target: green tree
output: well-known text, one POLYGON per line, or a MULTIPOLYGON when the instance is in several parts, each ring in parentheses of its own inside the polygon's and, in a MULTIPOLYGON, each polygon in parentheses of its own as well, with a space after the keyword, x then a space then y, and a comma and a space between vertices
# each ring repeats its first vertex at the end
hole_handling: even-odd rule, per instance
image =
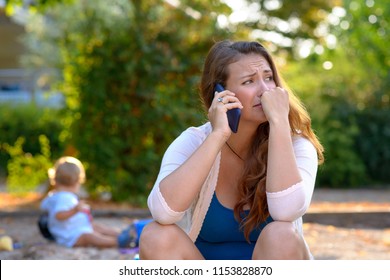
POLYGON ((329 32, 338 40, 335 48, 325 49, 321 54, 313 52, 307 59, 286 66, 287 79, 292 82, 293 88, 306 98, 306 103, 312 114, 314 127, 316 128, 325 147, 326 163, 320 170, 317 182, 321 185, 337 187, 354 186, 360 186, 366 184, 389 184, 390 176, 387 171, 390 167, 390 133, 389 118, 390 114, 389 97, 389 61, 390 53, 387 45, 389 18, 389 5, 383 1, 344 1, 343 6, 338 8, 341 12, 339 17, 333 20, 329 32))
MULTIPOLYGON (((368 169, 359 140, 363 131, 376 131, 381 127, 364 126, 365 109, 381 108, 387 113, 389 79, 387 50, 384 46, 388 24, 388 9, 383 0, 356 5, 355 1, 327 1, 307 0, 299 2, 271 0, 246 0, 247 7, 234 11, 220 1, 196 0, 169 1, 157 0, 146 1, 114 0, 109 5, 104 1, 36 1, 39 12, 27 27, 30 34, 26 40, 31 52, 27 60, 43 67, 60 69, 59 89, 66 95, 67 107, 63 121, 66 127, 60 138, 75 146, 79 156, 87 165, 88 185, 91 191, 111 191, 115 199, 127 199, 147 192, 155 178, 162 154, 173 138, 187 125, 197 125, 204 120, 197 94, 197 84, 204 56, 213 41, 227 38, 238 39, 258 38, 280 57, 287 59, 287 64, 280 63, 287 80, 304 100, 313 116, 313 125, 326 146, 327 162, 319 176, 321 182, 332 185, 355 185, 368 172, 375 169, 380 159, 368 169), (365 14, 371 9, 375 10, 377 28, 374 36, 371 13, 365 14), (368 76, 372 81, 367 82, 365 65, 369 64, 380 72, 371 71, 368 76), (305 48, 312 54, 304 61, 302 52, 305 48), (366 38, 367 53, 361 46, 360 38, 366 38), (338 45, 329 44, 329 38, 337 38, 338 45)), ((384 113, 375 118, 383 120, 384 113)), ((376 139, 383 139, 381 131, 376 139)), ((370 147, 367 141, 364 147, 370 147)))
MULTIPOLYGON (((91 192, 110 191, 116 200, 127 199, 137 200, 138 195, 147 193, 156 176, 163 151, 172 140, 187 125, 197 125, 204 121, 197 93, 197 83, 204 55, 214 41, 225 37, 226 32, 218 28, 215 15, 209 12, 200 10, 209 7, 208 1, 196 1, 196 10, 185 5, 173 6, 164 1, 138 1, 118 0, 108 3, 100 1, 79 1, 73 5, 65 7, 61 5, 48 9, 44 17, 35 18, 33 22, 45 23, 39 34, 37 25, 33 36, 39 36, 40 40, 57 46, 58 52, 51 48, 53 61, 62 71, 63 78, 59 89, 66 95, 67 105, 66 121, 68 128, 62 135, 64 140, 74 145, 78 151, 77 156, 87 164, 87 185, 91 192)), ((210 8, 228 8, 217 2, 210 8)), ((31 49, 42 58, 41 48, 31 49)))
POLYGON ((388 171, 390 167, 390 61, 390 51, 388 46, 390 25, 390 7, 387 1, 383 0, 353 1, 349 0, 345 2, 345 6, 348 11, 345 19, 349 24, 346 29, 347 36, 342 40, 350 46, 347 56, 353 62, 355 66, 361 68, 360 82, 362 86, 359 92, 360 96, 356 111, 356 119, 361 133, 355 137, 355 147, 365 162, 367 170, 371 180, 378 184, 390 183, 390 175, 388 171))
POLYGON ((326 48, 327 46, 326 39, 329 34, 329 17, 332 13, 334 7, 340 5, 340 0, 323 1, 313 0, 294 1, 272 0, 246 0, 242 1, 229 1, 237 5, 241 5, 242 7, 232 15, 235 22, 239 22, 239 25, 232 28, 234 32, 240 32, 245 26, 244 36, 249 33, 252 38, 258 39, 267 42, 272 50, 279 55, 292 55, 293 59, 300 59, 302 47, 320 45, 326 48))

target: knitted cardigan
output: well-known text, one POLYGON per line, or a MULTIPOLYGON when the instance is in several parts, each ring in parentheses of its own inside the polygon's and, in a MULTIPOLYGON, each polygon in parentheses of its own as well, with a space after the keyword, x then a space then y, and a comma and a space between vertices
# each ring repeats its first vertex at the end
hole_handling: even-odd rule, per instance
MULTIPOLYGON (((148 198, 148 206, 154 220, 162 224, 171 224, 175 223, 181 227, 189 236, 194 243, 200 231, 216 187, 219 171, 221 156, 221 152, 219 152, 211 169, 208 176, 203 185, 199 194, 192 204, 186 211, 180 212, 172 210, 165 200, 159 188, 160 182, 168 175, 185 162, 202 143, 211 132, 211 125, 209 122, 201 126, 189 128, 173 141, 166 151, 163 158, 159 174, 150 194, 148 198)), ((302 178, 302 181, 279 192, 267 192, 267 201, 270 214, 273 219, 277 221, 287 221, 292 222, 300 234, 303 235, 302 226, 302 217, 309 206, 314 188, 316 175, 318 166, 318 160, 316 150, 309 140, 301 136, 293 136, 293 147, 299 171, 302 178)))

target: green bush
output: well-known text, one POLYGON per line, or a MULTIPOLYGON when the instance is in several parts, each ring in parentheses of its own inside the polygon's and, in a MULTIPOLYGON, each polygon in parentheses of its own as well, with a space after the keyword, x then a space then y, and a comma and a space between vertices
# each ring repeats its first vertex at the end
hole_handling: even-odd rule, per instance
MULTIPOLYGON (((140 200, 148 191, 156 177, 163 152, 182 129, 189 125, 197 125, 202 121, 203 113, 196 109, 199 104, 196 87, 204 57, 212 42, 228 37, 234 39, 232 33, 217 28, 217 12, 222 8, 229 13, 220 1, 197 1, 193 7, 202 15, 198 19, 185 8, 185 1, 178 7, 173 7, 165 1, 159 0, 144 1, 121 0, 109 1, 77 1, 71 6, 61 5, 48 9, 45 16, 39 16, 30 22, 27 42, 31 60, 52 69, 59 69, 62 75, 59 89, 66 96, 67 108, 61 116, 61 135, 49 139, 53 157, 59 157, 60 147, 56 147, 58 139, 75 146, 78 152, 77 156, 87 165, 87 187, 91 193, 110 192, 115 200, 140 200)), ((313 113, 313 125, 325 147, 326 162, 319 172, 317 184, 321 186, 341 187, 362 185, 372 180, 389 179, 385 175, 389 165, 387 110, 382 113, 359 109, 363 103, 368 108, 371 104, 367 100, 377 86, 377 74, 387 72, 387 64, 383 63, 378 72, 378 65, 372 64, 370 58, 360 65, 361 54, 354 59, 347 55, 355 50, 365 53, 380 54, 377 61, 384 62, 383 53, 388 50, 386 43, 381 45, 380 52, 367 52, 367 46, 360 47, 360 34, 355 34, 359 45, 340 44, 338 48, 327 55, 313 56, 306 63, 298 62, 287 77, 288 82, 295 80, 294 87, 313 113), (334 67, 326 72, 321 65, 325 60, 333 61, 334 67), (367 72, 367 65, 376 70, 367 72), (370 123, 369 118, 373 118, 378 124, 370 123), (374 157, 369 154, 371 150, 375 151, 374 157)), ((35 153, 39 153, 38 134, 34 134, 35 143, 30 149, 30 138, 26 137, 25 150, 35 149, 35 153)), ((388 104, 388 85, 380 91, 386 95, 388 104)), ((5 143, 15 143, 18 135, 5 143)), ((381 32, 363 32, 371 36, 381 32)), ((240 28, 232 31, 236 34, 243 32, 240 28)), ((354 32, 360 28, 350 28, 348 32, 354 32)))
POLYGON ((370 107, 358 112, 356 117, 360 132, 359 134, 354 137, 355 146, 364 161, 368 174, 372 182, 376 184, 390 184, 390 115, 390 108, 378 108, 370 107))
POLYGON ((340 188, 361 186, 365 184, 369 181, 366 175, 366 167, 361 157, 354 148, 354 136, 356 127, 347 128, 345 129, 343 124, 337 120, 329 121, 329 126, 323 128, 323 133, 327 134, 326 137, 322 137, 322 142, 325 148, 325 154, 326 160, 323 166, 320 166, 317 179, 317 185, 324 187, 340 188), (341 129, 343 129, 343 133, 339 133, 341 129))
POLYGON ((324 165, 320 167, 318 174, 317 183, 320 186, 333 187, 337 188, 342 187, 352 187, 361 186, 369 182, 363 157, 357 150, 355 144, 355 139, 361 135, 360 128, 356 121, 356 112, 354 107, 341 98, 328 97, 327 100, 330 105, 330 109, 327 117, 323 119, 322 123, 318 126, 319 136, 325 149, 325 161, 324 165))
POLYGON ((41 150, 39 154, 34 155, 27 153, 23 150, 23 145, 25 142, 25 138, 20 136, 13 147, 7 144, 3 144, 3 148, 7 151, 11 158, 8 162, 7 167, 8 171, 7 182, 7 190, 11 192, 17 192, 22 193, 36 190, 36 187, 44 182, 48 179, 47 171, 52 165, 49 139, 44 135, 39 135, 40 150, 41 150))
MULTIPOLYGON (((204 57, 214 40, 222 39, 225 33, 216 27, 216 17, 206 16, 196 19, 160 0, 142 1, 114 0, 108 6, 106 1, 79 1, 71 6, 59 6, 48 10, 45 18, 38 19, 38 23, 50 19, 50 24, 31 27, 29 35, 39 36, 39 43, 50 43, 56 46, 57 53, 49 57, 59 57, 58 64, 63 77, 59 90, 64 93, 67 103, 67 110, 64 119, 66 126, 62 135, 64 140, 74 145, 78 152, 77 157, 87 165, 87 176, 86 187, 91 195, 97 195, 101 192, 110 192, 114 200, 127 200, 133 202, 145 201, 144 197, 149 191, 157 175, 162 156, 169 143, 188 125, 200 125, 204 117, 200 104, 196 88, 204 57)), ((216 2, 211 5, 224 5, 216 2)))
POLYGON ((38 107, 32 104, 19 104, 15 105, 7 104, 0 104, 0 162, 0 176, 5 177, 8 175, 7 166, 11 156, 5 148, 6 147, 14 146, 17 141, 21 138, 25 139, 23 145, 23 149, 24 153, 29 154, 33 157, 38 154, 41 154, 41 147, 40 138, 44 135, 50 144, 50 148, 51 156, 54 158, 61 156, 64 151, 64 144, 60 141, 59 136, 63 129, 63 125, 61 119, 62 112, 59 109, 38 107))
POLYGON ((365 185, 386 185, 390 184, 390 176, 389 172, 390 162, 390 108, 377 108, 371 107, 359 110, 348 104, 336 99, 333 103, 331 113, 325 120, 320 129, 322 139, 325 149, 326 161, 324 165, 320 170, 317 182, 320 185, 334 187, 357 187, 365 185))

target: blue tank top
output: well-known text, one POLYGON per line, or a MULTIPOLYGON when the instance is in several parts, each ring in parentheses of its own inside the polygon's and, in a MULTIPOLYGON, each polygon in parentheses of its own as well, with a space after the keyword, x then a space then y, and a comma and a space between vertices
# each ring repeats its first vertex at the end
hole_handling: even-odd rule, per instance
MULTIPOLYGON (((214 194, 210 206, 207 213, 200 232, 195 244, 202 254, 205 259, 216 260, 248 260, 252 258, 252 254, 258 238, 263 228, 269 223, 273 221, 271 217, 269 216, 266 221, 261 224, 251 232, 249 237, 250 243, 244 238, 244 232, 240 230, 240 226, 237 220, 235 219, 233 210, 225 207, 219 202, 214 191, 214 194)), ((245 215, 249 213, 249 211, 245 211, 245 215)))

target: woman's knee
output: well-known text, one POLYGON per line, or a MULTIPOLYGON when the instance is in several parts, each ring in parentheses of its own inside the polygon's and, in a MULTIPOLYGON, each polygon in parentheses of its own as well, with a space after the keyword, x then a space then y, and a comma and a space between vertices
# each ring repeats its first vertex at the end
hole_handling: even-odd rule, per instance
POLYGON ((286 259, 308 259, 309 257, 308 251, 305 243, 301 234, 297 230, 291 222, 286 222, 274 221, 266 226, 262 231, 257 242, 254 253, 254 258, 286 259))
POLYGON ((162 225, 158 223, 153 221, 144 227, 141 234, 139 243, 140 249, 140 253, 148 255, 151 252, 162 252, 171 248, 175 244, 175 240, 177 236, 184 233, 176 224, 170 225, 162 225))

